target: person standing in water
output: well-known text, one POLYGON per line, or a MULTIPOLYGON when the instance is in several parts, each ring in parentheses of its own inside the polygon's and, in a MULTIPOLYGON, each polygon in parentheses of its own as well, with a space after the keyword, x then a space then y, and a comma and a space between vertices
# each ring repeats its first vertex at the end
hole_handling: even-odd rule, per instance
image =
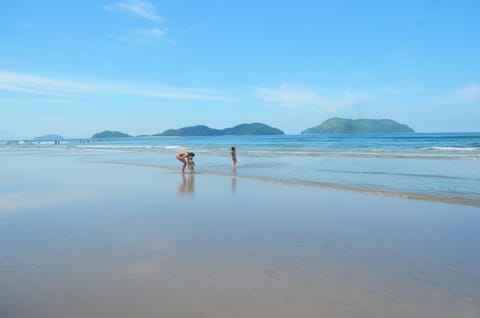
POLYGON ((182 169, 181 172, 184 173, 185 173, 185 168, 187 165, 188 164, 190 172, 190 173, 194 173, 194 168, 195 164, 193 160, 193 157, 196 155, 192 152, 182 151, 183 152, 179 152, 176 154, 176 158, 183 163, 182 169))
POLYGON ((231 148, 231 155, 233 163, 234 168, 236 168, 237 167, 237 163, 236 148, 237 147, 233 146, 231 148))

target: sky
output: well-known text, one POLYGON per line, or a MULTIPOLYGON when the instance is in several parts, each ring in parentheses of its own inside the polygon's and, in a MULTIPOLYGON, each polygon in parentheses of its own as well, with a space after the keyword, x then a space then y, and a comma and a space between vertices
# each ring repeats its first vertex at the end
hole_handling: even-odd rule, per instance
POLYGON ((436 0, 396 1, 338 0, 334 1, 206 0, 201 1, 169 0, 91 0, 75 1, 53 0, 0 0, 0 137, 30 138, 51 133, 60 134, 67 138, 86 137, 103 130, 118 130, 134 135, 159 133, 167 129, 202 124, 215 128, 227 128, 241 123, 262 122, 294 135, 331 117, 356 118, 390 118, 410 126, 419 132, 480 132, 480 1, 444 1, 436 0))

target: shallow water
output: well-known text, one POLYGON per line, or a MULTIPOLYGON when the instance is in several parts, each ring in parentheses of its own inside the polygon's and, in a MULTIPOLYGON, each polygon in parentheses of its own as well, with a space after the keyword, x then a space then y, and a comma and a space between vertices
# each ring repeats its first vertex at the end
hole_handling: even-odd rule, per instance
POLYGON ((289 136, 245 136, 133 138, 89 141, 81 140, 65 140, 59 146, 47 142, 39 143, 23 142, 0 143, 0 154, 5 155, 11 153, 27 155, 73 155, 77 157, 88 157, 92 160, 153 166, 166 169, 178 169, 178 162, 172 159, 177 151, 187 149, 196 153, 197 170, 203 173, 229 175, 236 173, 237 177, 259 178, 282 182, 299 183, 397 195, 480 206, 480 134, 476 133, 452 134, 363 135, 289 136), (240 169, 234 172, 232 168, 229 147, 236 144, 240 169))
POLYGON ((181 175, 176 170, 91 162, 91 156, 31 156, 0 156, 0 170, 3 180, 0 193, 0 314, 2 318, 59 317, 396 317, 478 317, 480 313, 480 208, 403 199, 310 187, 271 183, 212 174, 181 175))

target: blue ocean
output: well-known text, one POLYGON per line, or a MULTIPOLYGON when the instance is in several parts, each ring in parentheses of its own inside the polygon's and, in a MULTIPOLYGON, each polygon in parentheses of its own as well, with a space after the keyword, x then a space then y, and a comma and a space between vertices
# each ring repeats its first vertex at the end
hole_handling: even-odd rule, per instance
POLYGON ((175 172, 180 170, 180 164, 175 158, 176 151, 185 150, 195 152, 196 173, 216 175, 222 177, 284 183, 299 186, 316 186, 351 191, 372 192, 382 195, 390 195, 457 204, 480 206, 480 133, 416 133, 410 134, 311 135, 247 136, 122 138, 118 139, 75 139, 61 140, 60 144, 25 140, 0 142, 0 151, 4 154, 12 152, 28 155, 42 155, 77 156, 83 160, 105 163, 136 165, 148 168, 157 168, 175 172), (230 146, 236 146, 239 165, 237 169, 233 169, 230 154, 230 146))

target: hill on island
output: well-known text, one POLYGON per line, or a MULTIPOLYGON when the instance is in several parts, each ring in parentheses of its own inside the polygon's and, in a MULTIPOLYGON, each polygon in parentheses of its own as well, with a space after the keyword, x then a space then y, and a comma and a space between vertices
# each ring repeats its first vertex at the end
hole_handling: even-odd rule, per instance
POLYGON ((332 118, 325 121, 321 124, 315 127, 309 128, 303 131, 302 134, 340 134, 347 133, 345 134, 368 133, 412 133, 415 131, 405 124, 401 124, 391 119, 357 119, 357 120, 338 118, 332 118))
POLYGON ((285 133, 279 129, 260 123, 252 123, 248 124, 241 124, 234 127, 222 129, 214 129, 204 125, 191 126, 178 129, 169 129, 160 134, 156 134, 153 136, 214 136, 237 135, 282 135, 285 133))
POLYGON ((109 138, 122 138, 131 137, 131 136, 125 133, 117 131, 107 131, 109 130, 94 134, 92 137, 92 139, 109 138))
POLYGON ((45 135, 33 138, 34 141, 52 141, 63 140, 64 138, 63 136, 56 134, 47 134, 49 135, 45 135))

